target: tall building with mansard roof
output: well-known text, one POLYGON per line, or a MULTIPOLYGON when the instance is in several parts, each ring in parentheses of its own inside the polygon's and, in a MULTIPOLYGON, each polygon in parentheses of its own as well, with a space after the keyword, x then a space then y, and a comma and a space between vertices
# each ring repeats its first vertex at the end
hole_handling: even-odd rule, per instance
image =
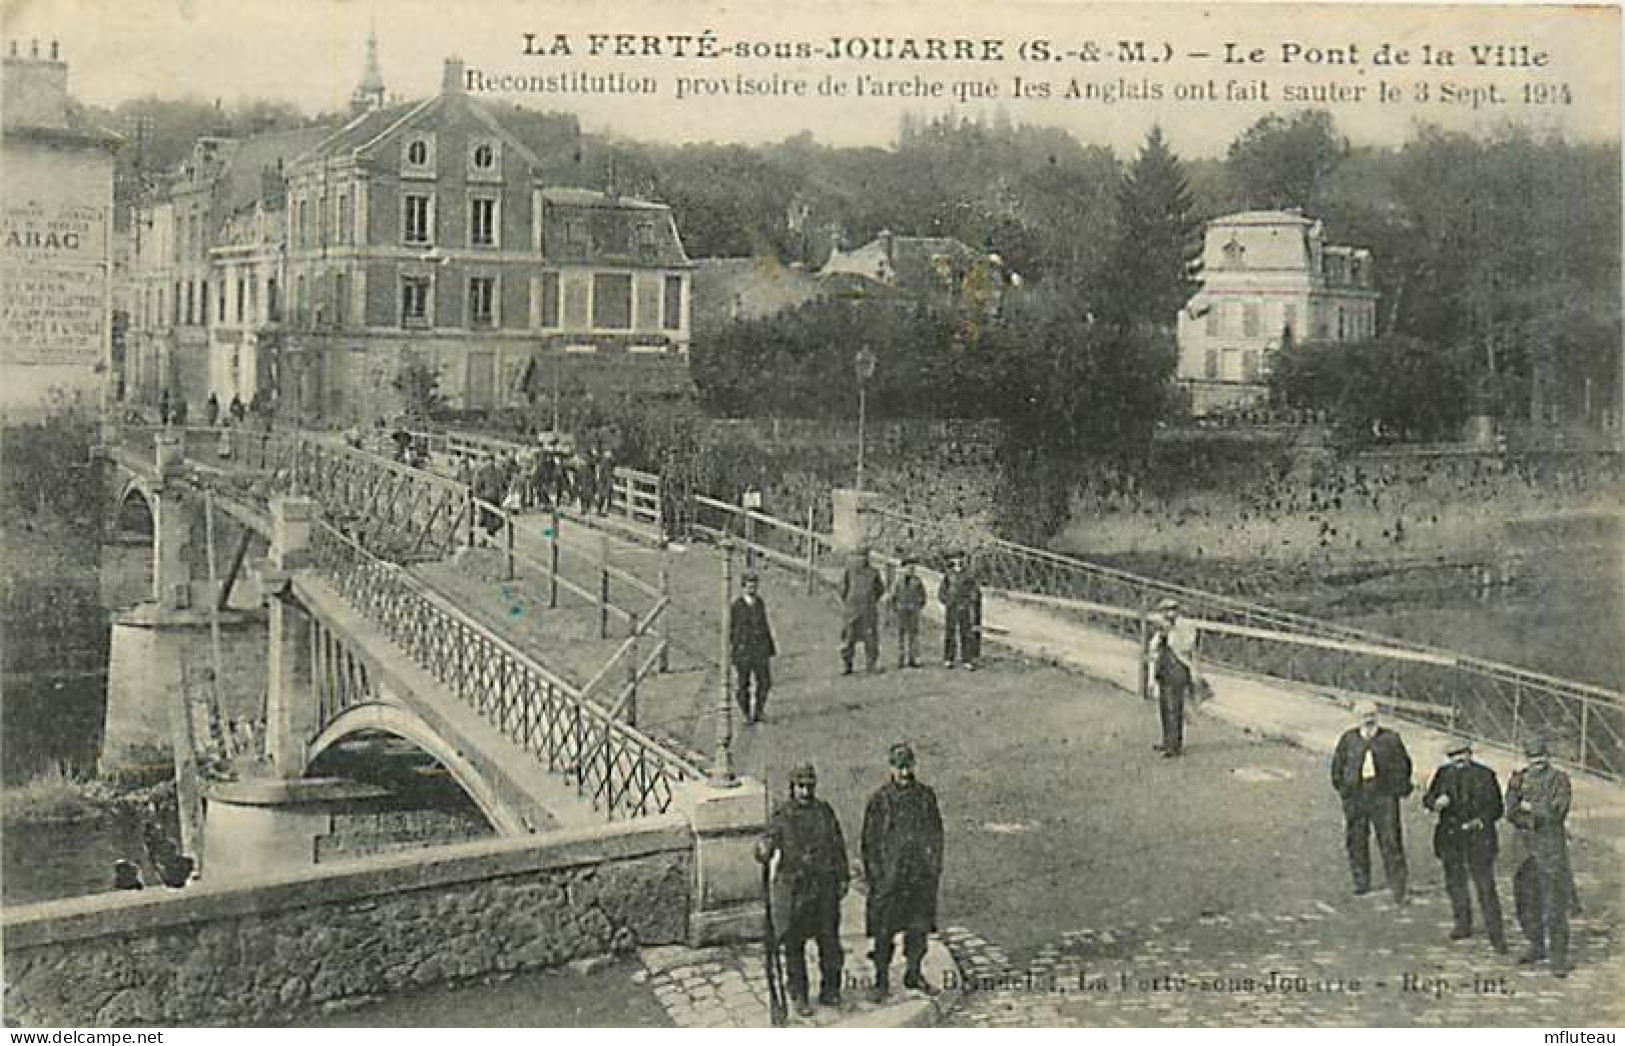
POLYGON ((415 364, 433 368, 452 407, 472 410, 514 405, 550 392, 552 384, 621 391, 683 385, 690 326, 690 269, 669 207, 608 192, 547 186, 548 151, 560 148, 535 122, 465 94, 461 62, 445 64, 441 93, 427 99, 365 111, 300 158, 288 170, 286 302, 280 388, 282 410, 305 420, 370 421, 401 409, 392 384, 402 369, 415 364))
POLYGON ((1372 255, 1364 248, 1326 244, 1321 223, 1295 211, 1249 211, 1210 220, 1205 233, 1200 287, 1178 316, 1178 381, 1190 391, 1193 412, 1198 416, 1251 406, 1265 400, 1271 359, 1285 341, 1360 341, 1376 335, 1378 293, 1375 287, 1372 255))

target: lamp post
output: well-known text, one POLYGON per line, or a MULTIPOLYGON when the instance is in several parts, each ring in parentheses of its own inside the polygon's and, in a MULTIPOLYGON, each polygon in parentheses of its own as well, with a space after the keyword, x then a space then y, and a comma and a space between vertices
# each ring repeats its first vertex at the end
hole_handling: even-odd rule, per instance
POLYGON ((865 490, 865 464, 866 388, 876 369, 877 358, 868 345, 863 345, 855 356, 854 361, 859 391, 858 414, 858 451, 856 477, 856 486, 859 491, 865 490))
POLYGON ((730 682, 731 647, 729 621, 733 583, 733 544, 730 537, 724 537, 721 546, 723 561, 719 642, 719 700, 716 745, 708 782, 712 787, 730 788, 739 784, 733 761, 733 703, 730 682))

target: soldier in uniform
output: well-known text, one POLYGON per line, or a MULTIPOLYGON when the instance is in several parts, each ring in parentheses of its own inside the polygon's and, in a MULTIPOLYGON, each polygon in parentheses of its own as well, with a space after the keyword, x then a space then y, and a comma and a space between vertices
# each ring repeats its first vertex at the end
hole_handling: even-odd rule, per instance
POLYGON ((974 670, 980 654, 981 592, 975 577, 967 571, 963 553, 956 552, 951 554, 939 588, 939 601, 943 604, 945 617, 944 654, 944 667, 952 669, 957 661, 965 670, 974 670))
POLYGON ((909 744, 897 743, 888 752, 892 778, 872 795, 866 808, 862 832, 862 858, 867 887, 866 932, 873 940, 874 983, 870 998, 877 1003, 884 1000, 890 992, 890 968, 896 933, 903 933, 905 964, 904 986, 931 994, 934 990, 924 978, 921 967, 929 933, 936 929, 937 898, 943 862, 943 826, 934 790, 916 780, 916 758, 909 744))
POLYGON ((1572 873, 1565 824, 1571 801, 1571 786, 1567 774, 1551 764, 1551 741, 1538 734, 1525 742, 1529 765, 1510 776, 1506 797, 1506 818, 1517 827, 1527 855, 1514 877, 1514 888, 1518 920, 1531 945, 1519 962, 1529 965, 1549 958, 1554 976, 1566 977, 1569 971, 1569 920, 1572 873))
POLYGON ((851 674, 854 649, 860 640, 864 645, 867 671, 876 672, 879 653, 878 640, 878 602, 884 590, 884 581, 869 561, 869 551, 865 548, 854 552, 843 574, 841 587, 844 615, 840 654, 843 662, 843 674, 851 674))
POLYGON ((1424 796, 1422 805, 1439 816, 1433 839, 1434 851, 1442 862, 1446 888, 1451 904, 1455 924, 1449 938, 1459 941, 1472 935, 1472 914, 1469 878, 1476 891, 1488 936, 1498 954, 1507 952, 1503 919, 1495 879, 1495 861, 1498 851, 1497 822, 1503 815, 1502 793, 1493 769, 1473 761, 1471 740, 1464 737, 1455 740, 1447 754, 1450 760, 1435 773, 1424 796))
POLYGON ((919 668, 917 657, 918 636, 920 615, 926 602, 926 589, 916 570, 916 560, 911 557, 904 559, 902 572, 897 577, 891 599, 896 614, 898 635, 898 668, 919 668))
POLYGON ((1370 892, 1370 836, 1375 833, 1388 885, 1397 904, 1407 903, 1407 871, 1398 801, 1412 792, 1412 762, 1399 734, 1380 726, 1376 702, 1362 699, 1355 707, 1358 725, 1346 731, 1339 740, 1331 765, 1331 781, 1342 800, 1345 817, 1345 846, 1357 896, 1370 892))
POLYGON ((765 605, 758 592, 759 585, 758 576, 752 573, 744 576, 742 583, 742 594, 732 602, 729 618, 730 650, 736 676, 736 700, 747 723, 761 723, 771 684, 770 660, 777 652, 765 605))
POLYGON ((841 902, 849 888, 850 873, 844 839, 836 814, 828 803, 817 798, 815 767, 805 763, 790 772, 790 798, 775 810, 756 856, 766 864, 778 856, 773 892, 774 931, 784 947, 789 993, 799 1015, 811 1016, 805 947, 809 937, 817 943, 821 984, 818 1001, 821 1005, 839 1006, 844 959, 840 943, 841 902))

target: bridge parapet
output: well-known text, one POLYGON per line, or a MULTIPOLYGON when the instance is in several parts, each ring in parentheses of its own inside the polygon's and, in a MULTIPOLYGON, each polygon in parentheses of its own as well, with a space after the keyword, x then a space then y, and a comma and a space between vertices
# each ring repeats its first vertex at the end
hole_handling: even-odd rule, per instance
POLYGON ((588 699, 521 650, 471 619, 401 568, 378 557, 327 523, 318 521, 312 533, 312 563, 358 611, 382 629, 416 663, 515 743, 572 783, 578 795, 611 818, 648 816, 671 808, 677 784, 703 778, 703 769, 616 718, 608 709, 588 699))

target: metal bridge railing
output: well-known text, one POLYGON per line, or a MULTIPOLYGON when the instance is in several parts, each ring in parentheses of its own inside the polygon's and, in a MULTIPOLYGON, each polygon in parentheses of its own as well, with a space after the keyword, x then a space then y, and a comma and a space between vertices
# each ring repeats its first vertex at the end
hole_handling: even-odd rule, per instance
POLYGON ((324 521, 314 527, 312 548, 315 565, 357 609, 385 631, 412 659, 515 742, 575 783, 578 793, 611 818, 642 816, 668 810, 676 783, 702 778, 701 768, 622 722, 596 702, 583 699, 571 686, 513 645, 467 617, 393 563, 382 560, 324 521))
POLYGON ((807 592, 812 592, 820 578, 821 564, 834 562, 832 541, 829 536, 815 530, 810 517, 806 525, 787 522, 758 511, 697 494, 692 497, 693 506, 691 526, 694 531, 715 540, 731 540, 741 546, 750 557, 759 556, 789 570, 804 574, 807 592))
POLYGON ((1138 640, 1145 616, 1164 598, 1178 598, 1184 614, 1201 622, 1201 659, 1237 671, 1293 682, 1342 697, 1367 696, 1386 701, 1405 717, 1462 730, 1484 741, 1515 745, 1534 730, 1548 733, 1563 758, 1584 769, 1615 779, 1625 779, 1625 695, 1609 690, 1136 575, 1050 552, 964 532, 881 509, 871 512, 870 538, 877 547, 903 547, 923 557, 964 549, 984 587, 1067 600, 1068 611, 1094 628, 1138 640))

